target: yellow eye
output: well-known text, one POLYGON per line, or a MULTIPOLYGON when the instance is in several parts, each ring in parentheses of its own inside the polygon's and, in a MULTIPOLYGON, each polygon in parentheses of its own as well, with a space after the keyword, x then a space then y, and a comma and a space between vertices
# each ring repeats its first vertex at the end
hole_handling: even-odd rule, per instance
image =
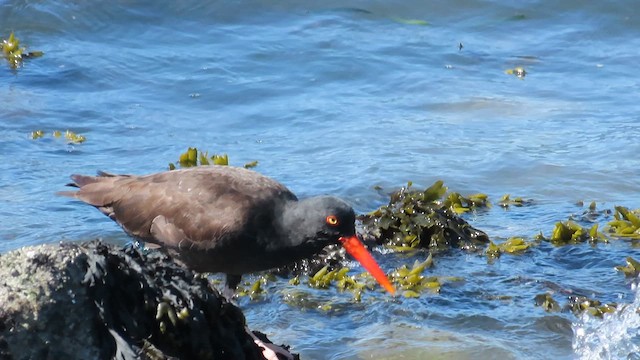
POLYGON ((334 215, 330 215, 326 217, 326 223, 331 226, 334 226, 338 225, 339 222, 337 217, 334 215))

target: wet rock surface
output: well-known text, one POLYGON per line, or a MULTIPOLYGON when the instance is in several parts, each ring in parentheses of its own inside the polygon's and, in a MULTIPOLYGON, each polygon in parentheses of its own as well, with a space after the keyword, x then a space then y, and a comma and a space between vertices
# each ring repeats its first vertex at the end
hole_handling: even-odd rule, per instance
POLYGON ((162 252, 154 251, 147 253, 134 248, 123 249, 96 241, 81 244, 67 243, 23 248, 0 256, 0 359, 252 359, 263 359, 262 350, 246 330, 245 318, 240 309, 225 299, 210 284, 206 277, 183 268, 162 252))

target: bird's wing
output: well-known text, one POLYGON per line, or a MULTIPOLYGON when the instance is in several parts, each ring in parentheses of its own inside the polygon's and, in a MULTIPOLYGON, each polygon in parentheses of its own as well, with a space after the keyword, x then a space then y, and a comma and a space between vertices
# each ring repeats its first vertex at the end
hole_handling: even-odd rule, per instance
POLYGON ((254 223, 266 222, 270 219, 256 219, 257 214, 267 214, 269 211, 257 211, 262 208, 277 206, 276 202, 295 199, 294 195, 284 186, 267 177, 246 169, 216 166, 208 166, 159 173, 145 176, 99 176, 95 177, 77 176, 72 177, 80 191, 63 193, 62 195, 72 196, 94 206, 119 224, 130 234, 144 240, 172 247, 178 247, 186 241, 193 247, 223 246, 227 242, 235 242, 240 241, 238 234, 248 234, 255 228, 254 223))

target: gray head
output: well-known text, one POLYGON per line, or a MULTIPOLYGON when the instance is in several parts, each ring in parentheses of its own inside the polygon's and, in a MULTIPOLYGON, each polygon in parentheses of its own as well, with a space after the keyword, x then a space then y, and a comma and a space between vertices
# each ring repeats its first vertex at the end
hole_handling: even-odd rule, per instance
POLYGON ((320 196, 289 203, 282 213, 282 221, 284 236, 289 239, 289 244, 296 246, 307 246, 317 251, 330 244, 337 243, 339 238, 355 235, 355 212, 348 203, 338 198, 330 196, 320 196))
POLYGON ((387 290, 393 294, 395 289, 377 263, 358 238, 355 231, 355 213, 351 206, 343 200, 328 196, 324 196, 306 199, 298 202, 294 201, 290 202, 286 205, 281 218, 282 224, 281 228, 286 242, 293 257, 304 258, 319 252, 325 246, 334 243, 339 243, 345 248, 346 252, 352 256, 387 290))

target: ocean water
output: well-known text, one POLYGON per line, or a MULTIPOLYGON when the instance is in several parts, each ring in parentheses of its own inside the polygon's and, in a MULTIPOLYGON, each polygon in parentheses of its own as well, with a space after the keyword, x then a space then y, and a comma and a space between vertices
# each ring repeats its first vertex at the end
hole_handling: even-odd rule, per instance
MULTIPOLYGON (((464 217, 496 242, 512 236, 550 235, 554 224, 586 209, 576 203, 596 201, 599 209, 640 206, 640 80, 637 69, 640 40, 640 8, 633 1, 585 2, 451 0, 447 1, 327 1, 314 3, 286 1, 22 1, 0 1, 0 38, 14 31, 26 48, 46 53, 15 71, 0 63, 0 253, 27 245, 99 238, 121 244, 130 240, 116 224, 89 207, 55 195, 64 188, 70 174, 103 171, 141 174, 165 170, 188 146, 228 155, 234 166, 258 160, 257 170, 281 181, 301 197, 331 193, 352 202, 358 212, 368 212, 387 202, 389 193, 410 181, 423 188, 441 178, 452 191, 467 194, 484 191, 495 204, 504 193, 535 200, 532 206, 504 210, 497 206, 464 217), (72 145, 49 134, 67 129, 86 136, 85 143, 72 145), (523 78, 506 73, 517 66, 526 69, 523 78), (29 137, 37 129, 48 135, 35 141, 29 137)), ((463 276, 464 282, 444 285, 440 293, 414 299, 392 298, 381 292, 367 293, 360 304, 335 289, 310 291, 305 306, 291 304, 292 293, 300 290, 281 280, 269 285, 266 299, 240 302, 251 325, 308 359, 494 359, 638 358, 638 324, 636 312, 621 312, 603 320, 579 318, 568 312, 549 313, 533 305, 536 294, 551 292, 558 301, 574 293, 638 307, 633 282, 614 270, 627 256, 640 257, 640 251, 627 241, 558 247, 545 243, 521 256, 505 255, 490 265, 485 257, 456 250, 438 257, 430 274, 463 276), (622 330, 629 336, 598 336, 622 330)), ((424 254, 405 256, 377 251, 375 255, 385 270, 424 258, 424 254)))

